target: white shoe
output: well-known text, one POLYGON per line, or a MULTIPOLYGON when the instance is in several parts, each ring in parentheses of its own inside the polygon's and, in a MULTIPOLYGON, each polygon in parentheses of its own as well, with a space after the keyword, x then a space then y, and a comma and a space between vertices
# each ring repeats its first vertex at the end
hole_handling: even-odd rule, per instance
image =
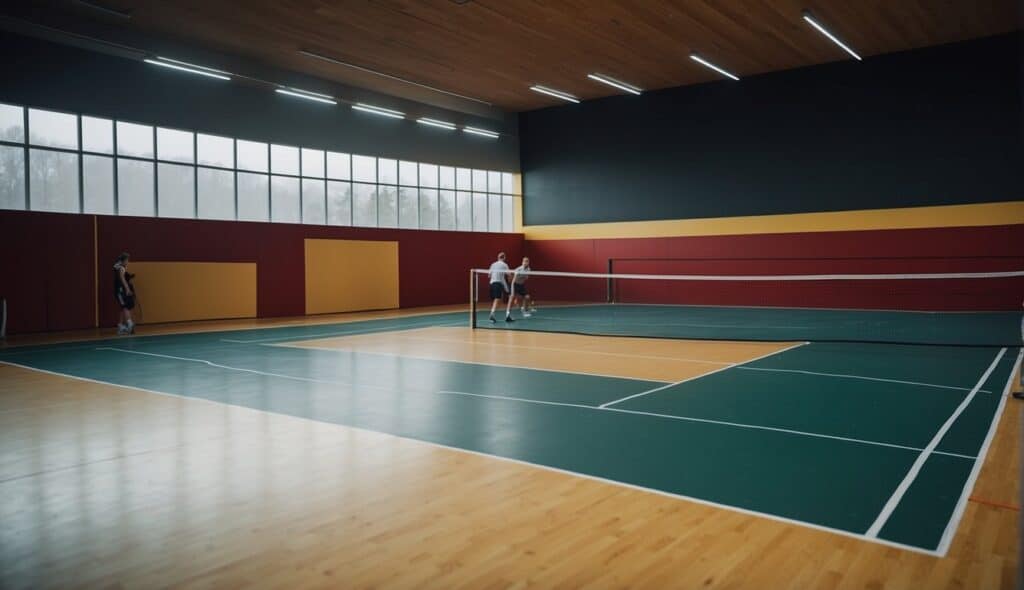
POLYGON ((530 317, 533 315, 529 312, 523 312, 523 317, 530 317))
POLYGON ((128 334, 127 328, 122 324, 119 324, 117 334, 120 335, 124 335, 128 334))

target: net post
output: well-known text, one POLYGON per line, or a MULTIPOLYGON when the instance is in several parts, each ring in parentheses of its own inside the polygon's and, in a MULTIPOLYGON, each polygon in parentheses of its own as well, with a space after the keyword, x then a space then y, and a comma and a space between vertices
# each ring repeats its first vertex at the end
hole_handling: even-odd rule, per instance
POLYGON ((469 286, 470 294, 470 308, 469 327, 474 330, 477 326, 476 318, 477 302, 477 282, 476 282, 474 270, 471 268, 469 272, 469 278, 470 282, 469 286))
POLYGON ((608 258, 607 267, 608 276, 606 280, 606 303, 614 303, 614 280, 612 276, 613 272, 613 258, 608 258))

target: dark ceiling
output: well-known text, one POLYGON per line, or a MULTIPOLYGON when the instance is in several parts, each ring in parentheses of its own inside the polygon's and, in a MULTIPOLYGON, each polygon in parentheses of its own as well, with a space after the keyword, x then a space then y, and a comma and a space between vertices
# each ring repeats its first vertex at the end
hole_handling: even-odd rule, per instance
POLYGON ((619 93, 614 89, 587 79, 587 73, 603 73, 649 90, 715 80, 719 76, 688 59, 693 51, 743 76, 851 58, 800 19, 805 8, 864 57, 1013 31, 1020 28, 1017 0, 674 0, 253 0, 243 1, 195 0, 40 0, 22 4, 16 16, 64 28, 100 23, 109 30, 128 29, 137 34, 157 35, 209 50, 251 58, 272 66, 410 99, 431 102, 430 96, 480 105, 480 100, 507 111, 523 111, 557 104, 561 101, 528 90, 537 83, 589 99, 619 93), (311 52, 351 64, 341 65, 303 55, 300 51, 311 52), (95 8, 108 7, 131 16, 125 19, 95 8), (412 84, 365 71, 361 67, 419 84, 412 84))

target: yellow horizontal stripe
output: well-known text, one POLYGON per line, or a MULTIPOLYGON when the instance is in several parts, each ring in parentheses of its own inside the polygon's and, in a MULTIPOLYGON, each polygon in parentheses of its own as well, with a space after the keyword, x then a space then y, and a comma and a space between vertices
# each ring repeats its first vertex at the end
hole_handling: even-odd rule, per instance
POLYGON ((666 237, 791 233, 976 226, 1024 224, 1024 201, 883 209, 711 218, 557 225, 536 225, 523 227, 526 239, 535 240, 666 237))

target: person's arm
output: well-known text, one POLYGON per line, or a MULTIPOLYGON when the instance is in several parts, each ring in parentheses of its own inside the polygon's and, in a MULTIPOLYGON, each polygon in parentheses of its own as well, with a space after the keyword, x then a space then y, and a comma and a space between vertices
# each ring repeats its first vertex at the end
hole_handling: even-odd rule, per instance
POLYGON ((119 270, 119 278, 125 290, 125 294, 132 297, 133 293, 132 290, 125 277, 126 270, 123 266, 119 270))

